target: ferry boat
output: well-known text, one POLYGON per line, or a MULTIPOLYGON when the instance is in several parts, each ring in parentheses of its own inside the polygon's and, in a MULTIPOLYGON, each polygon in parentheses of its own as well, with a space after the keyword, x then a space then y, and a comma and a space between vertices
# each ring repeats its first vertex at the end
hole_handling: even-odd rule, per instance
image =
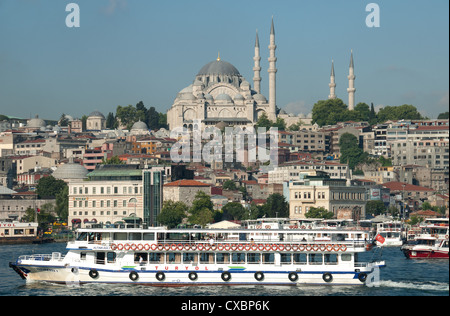
POLYGON ((406 257, 410 259, 449 259, 449 241, 448 235, 443 239, 439 239, 435 237, 427 236, 422 237, 418 237, 415 244, 410 244, 402 246, 402 250, 406 257))
POLYGON ((36 223, 21 222, 10 220, 0 221, 0 244, 18 244, 29 243, 34 242, 38 240, 38 234, 37 236, 38 228, 38 224, 36 223))
POLYGON ((375 239, 376 245, 379 247, 400 247, 403 245, 404 237, 403 238, 404 231, 404 227, 402 222, 398 221, 390 221, 377 224, 377 236, 382 236, 382 238, 375 239))
POLYGON ((315 230, 287 229, 178 229, 170 230, 163 228, 86 228, 78 230, 76 240, 67 243, 67 255, 57 254, 20 256, 15 262, 10 262, 10 267, 28 282, 39 281, 68 284, 103 283, 131 283, 154 286, 234 285, 362 285, 373 279, 384 262, 363 263, 358 261, 358 254, 366 250, 367 232, 352 232, 360 235, 359 241, 338 240, 339 231, 330 231, 330 242, 316 241, 315 236, 322 231, 315 230))

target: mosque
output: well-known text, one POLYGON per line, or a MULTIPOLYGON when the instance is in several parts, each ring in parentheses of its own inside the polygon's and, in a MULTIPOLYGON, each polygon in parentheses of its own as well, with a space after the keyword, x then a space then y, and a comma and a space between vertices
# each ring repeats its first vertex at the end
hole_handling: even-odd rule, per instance
MULTIPOLYGON (((218 58, 202 67, 195 77, 193 83, 178 93, 171 108, 167 111, 167 120, 170 130, 180 126, 190 129, 199 127, 203 129, 209 126, 253 126, 264 112, 271 121, 276 121, 277 117, 283 118, 288 126, 297 123, 300 119, 305 124, 310 124, 312 120, 312 113, 306 115, 302 114, 298 115, 288 114, 282 110, 278 114, 276 100, 276 76, 277 70, 276 66, 277 58, 275 54, 276 48, 274 23, 272 18, 270 34, 268 80, 269 78, 269 93, 268 100, 261 92, 261 68, 260 63, 261 59, 258 32, 256 35, 253 73, 253 89, 249 83, 232 64, 221 59, 219 54, 218 58)), ((355 78, 353 70, 353 53, 352 51, 349 75, 349 92, 349 109, 353 109, 355 92, 354 83, 355 78)), ((332 66, 329 100, 336 98, 335 86, 334 62, 332 66)))

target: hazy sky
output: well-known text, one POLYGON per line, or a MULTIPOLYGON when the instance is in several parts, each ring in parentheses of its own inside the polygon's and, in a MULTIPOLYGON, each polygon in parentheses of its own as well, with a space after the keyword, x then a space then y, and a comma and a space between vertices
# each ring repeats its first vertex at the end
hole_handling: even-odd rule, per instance
POLYGON ((328 98, 331 62, 334 58, 337 85, 336 94, 347 103, 348 72, 350 49, 354 51, 356 81, 356 102, 374 102, 375 106, 413 104, 425 115, 432 117, 449 110, 449 0, 384 0, 380 1, 344 0, 319 0, 315 1, 283 0, 272 1, 260 0, 168 0, 164 1, 128 0, 0 0, 0 114, 28 118, 36 114, 45 119, 58 119, 63 113, 78 117, 98 110, 105 114, 116 111, 118 105, 125 106, 143 101, 146 107, 154 106, 158 111, 168 111, 178 92, 193 82, 195 76, 202 66, 216 58, 219 50, 222 59, 234 65, 252 86, 255 32, 258 28, 261 46, 262 92, 268 98, 268 48, 271 17, 274 16, 277 48, 277 106, 293 113, 309 113, 315 102, 328 98), (366 4, 376 2, 380 8, 380 28, 366 27, 366 4), (80 28, 66 27, 66 5, 72 2, 78 4, 80 9, 80 28))

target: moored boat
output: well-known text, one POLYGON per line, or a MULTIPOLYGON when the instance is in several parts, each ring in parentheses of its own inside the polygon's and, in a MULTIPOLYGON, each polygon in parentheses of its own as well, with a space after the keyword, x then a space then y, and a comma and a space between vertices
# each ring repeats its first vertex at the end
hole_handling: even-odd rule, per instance
POLYGON ((439 239, 435 237, 429 236, 417 238, 415 244, 408 244, 403 246, 402 250, 406 257, 410 259, 449 259, 449 243, 448 236, 443 239, 439 239))
POLYGON ((21 256, 9 265, 26 281, 43 281, 57 283, 133 283, 156 286, 221 285, 248 285, 252 284, 275 285, 362 285, 369 281, 384 263, 376 262, 369 263, 359 262, 357 254, 367 250, 368 237, 364 231, 351 231, 359 238, 348 242, 337 237, 344 232, 337 230, 330 231, 330 240, 326 242, 314 238, 323 231, 318 230, 284 229, 178 229, 150 228, 146 229, 134 228, 87 228, 77 230, 77 238, 67 244, 67 254, 55 253, 44 255, 21 256))

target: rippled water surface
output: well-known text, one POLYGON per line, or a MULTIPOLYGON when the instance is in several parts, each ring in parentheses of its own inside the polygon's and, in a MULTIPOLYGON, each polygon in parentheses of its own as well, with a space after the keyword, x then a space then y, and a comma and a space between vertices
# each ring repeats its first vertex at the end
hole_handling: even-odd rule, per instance
MULTIPOLYGON (((38 254, 49 254, 53 252, 60 252, 65 253, 65 244, 46 244, 42 245, 0 245, 0 296, 130 296, 258 296, 449 296, 449 260, 407 260, 399 248, 390 248, 384 249, 382 258, 386 261, 387 266, 381 269, 381 280, 370 286, 304 286, 300 287, 266 286, 248 286, 230 287, 226 286, 165 288, 132 285, 109 285, 93 284, 80 286, 74 285, 58 285, 43 283, 26 284, 7 264, 11 261, 15 261, 19 255, 38 254)), ((360 257, 362 261, 372 259, 373 252, 364 254, 365 258, 360 257)))

